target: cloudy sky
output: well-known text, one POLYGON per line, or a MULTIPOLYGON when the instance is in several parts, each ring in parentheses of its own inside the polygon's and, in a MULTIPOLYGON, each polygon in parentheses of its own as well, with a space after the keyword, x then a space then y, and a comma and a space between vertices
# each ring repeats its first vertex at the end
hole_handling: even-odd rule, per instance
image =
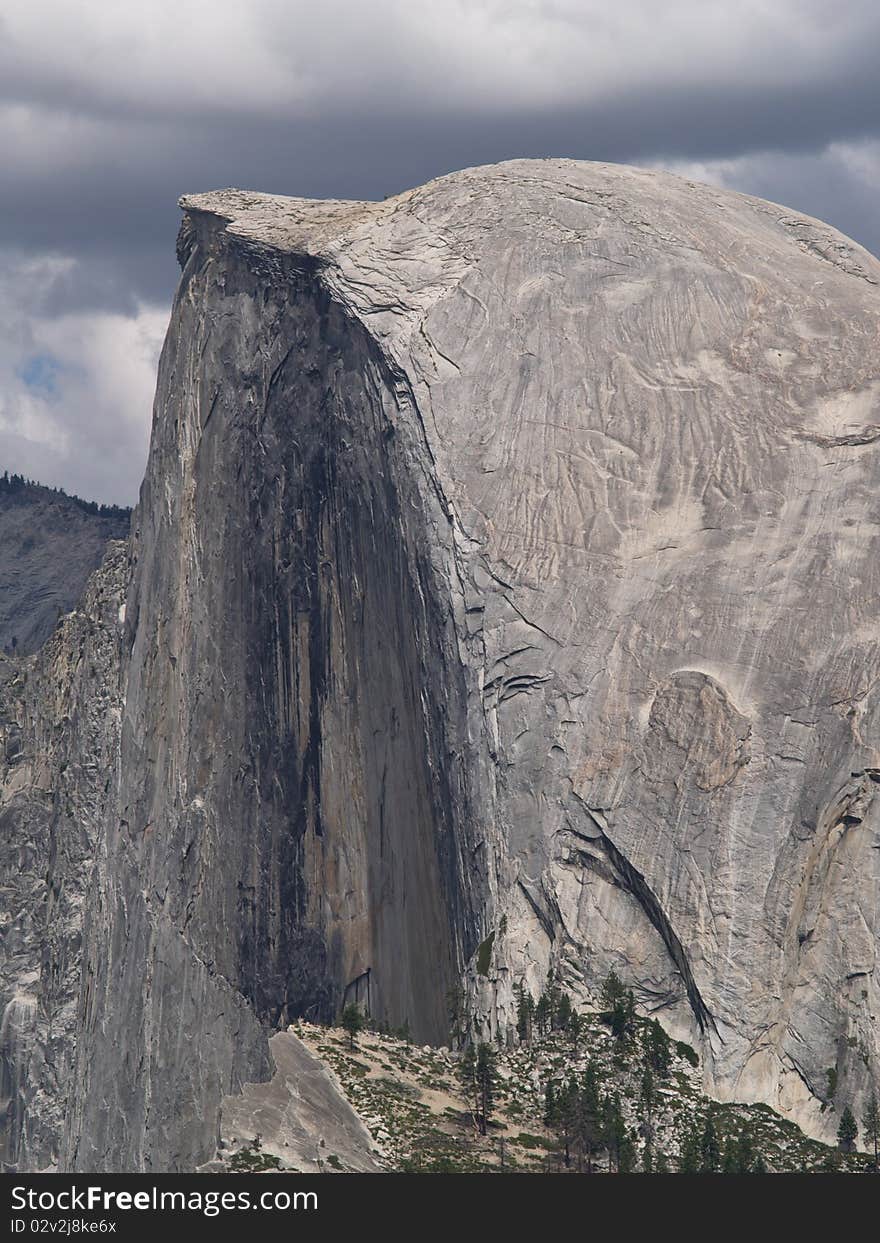
POLYGON ((564 156, 662 166, 766 197, 829 221, 880 254, 880 6, 873 0, 399 0, 42 0, 0 0, 0 465, 103 501, 134 502, 145 461, 155 368, 177 272, 173 254, 180 193, 231 185, 306 196, 380 198, 456 168, 518 156, 564 156))

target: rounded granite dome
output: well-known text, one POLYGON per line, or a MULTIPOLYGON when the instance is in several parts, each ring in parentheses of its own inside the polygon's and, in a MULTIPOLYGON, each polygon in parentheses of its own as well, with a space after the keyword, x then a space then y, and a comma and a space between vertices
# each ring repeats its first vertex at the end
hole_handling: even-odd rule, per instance
POLYGON ((545 586, 565 568, 604 555, 629 563, 695 540, 718 548, 758 534, 782 505, 797 503, 785 481, 817 467, 828 450, 847 449, 846 462, 861 463, 880 430, 880 386, 876 359, 880 322, 880 261, 826 225, 767 202, 654 171, 565 160, 522 160, 451 174, 381 203, 326 203, 228 191, 182 199, 188 212, 210 212, 225 218, 229 235, 317 260, 326 286, 366 324, 391 356, 417 369, 421 398, 431 410, 428 436, 463 524, 520 574, 545 586))
MULTIPOLYGON (((880 262, 830 227, 777 205, 655 171, 563 160, 518 161, 455 173, 381 203, 327 204, 226 192, 183 200, 189 213, 221 216, 232 240, 310 260, 322 288, 377 344, 418 423, 454 532, 456 568, 449 590, 460 602, 461 652, 475 684, 470 731, 498 855, 496 920, 507 914, 507 981, 561 959, 587 989, 610 964, 635 982, 639 999, 702 1038, 717 1091, 789 1105, 821 1129, 816 1098, 846 1036, 880 1053, 870 1014, 877 1014, 877 774, 880 767, 880 262)), ((487 1021, 503 1023, 509 999, 475 981, 487 1021)))
POLYGON ((464 170, 380 203, 319 203, 230 190, 185 198, 179 250, 183 271, 160 368, 149 464, 135 521, 122 661, 119 760, 112 772, 71 764, 108 807, 83 947, 84 990, 64 1160, 80 1168, 193 1168, 213 1156, 224 1095, 271 1073, 266 1032, 299 1016, 329 1020, 355 1002, 420 1041, 448 1039, 447 988, 462 986, 472 1032, 503 1041, 516 1025, 515 987, 540 995, 552 967, 576 1005, 594 1008, 611 968, 670 1033, 699 1049, 704 1087, 718 1097, 771 1103, 820 1136, 834 1132, 828 1083, 837 1081, 858 1117, 880 1066, 880 836, 880 263, 828 227, 771 204, 652 171, 551 159, 464 170))

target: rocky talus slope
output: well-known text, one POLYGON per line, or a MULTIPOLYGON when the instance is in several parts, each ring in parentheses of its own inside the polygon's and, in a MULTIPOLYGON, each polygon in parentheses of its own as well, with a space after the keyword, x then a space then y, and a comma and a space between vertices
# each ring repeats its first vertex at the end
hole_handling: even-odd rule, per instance
POLYGON ((267 1036, 297 1019, 327 1021, 353 1001, 425 1044, 446 1039, 445 993, 462 982, 472 1031, 507 1042, 519 983, 538 996, 552 968, 582 1010, 612 968, 634 988, 637 1006, 698 1051, 702 1089, 722 1101, 768 1103, 818 1138, 829 1138, 831 1095, 860 1111, 878 1074, 880 830, 880 263, 830 228, 774 205, 655 172, 551 159, 466 170, 380 203, 324 203, 232 191, 186 197, 178 250, 183 271, 160 367, 150 459, 134 524, 121 673, 123 717, 102 832, 88 883, 76 1059, 58 1160, 75 1169, 187 1169, 214 1159, 222 1099, 276 1074, 267 1036))
MULTIPOLYGON (((620 1105, 620 1139, 630 1154, 623 1162, 630 1172, 686 1172, 688 1141, 696 1139, 696 1167, 704 1160, 700 1147, 709 1116, 717 1135, 716 1172, 757 1172, 778 1173, 873 1172, 873 1160, 863 1152, 844 1152, 815 1140, 766 1105, 717 1104, 702 1092, 702 1072, 695 1052, 686 1044, 672 1045, 668 1073, 654 1076, 653 1100, 646 1106, 644 1092, 646 1022, 638 1021, 628 1040, 616 1040, 600 1013, 583 1013, 577 1040, 557 1029, 496 1052, 494 1096, 485 1136, 477 1128, 472 1098, 461 1083, 461 1052, 415 1044, 397 1034, 363 1032, 352 1050, 342 1030, 299 1023, 290 1033, 330 1070, 347 1099, 369 1130, 373 1156, 388 1172, 469 1173, 566 1173, 615 1171, 621 1161, 599 1129, 594 1153, 586 1156, 572 1133, 566 1161, 566 1127, 547 1117, 547 1085, 559 1091, 574 1079, 581 1083, 589 1070, 594 1074, 601 1106, 614 1098, 620 1105)), ((275 1156, 281 1167, 298 1168, 299 1154, 260 1133, 261 1115, 250 1114, 248 1131, 240 1114, 220 1154, 225 1168, 246 1167, 257 1138, 265 1156, 275 1156)), ((318 1123, 311 1135, 319 1170, 328 1173, 351 1169, 352 1152, 334 1149, 332 1132, 318 1123)))
POLYGON ((210 1171, 286 1170, 304 1172, 553 1173, 616 1172, 620 1163, 626 1172, 697 1172, 708 1156, 715 1172, 873 1172, 872 1157, 861 1152, 842 1153, 813 1139, 764 1104, 719 1104, 704 1096, 697 1056, 689 1046, 672 1047, 667 1074, 654 1077, 650 1105, 644 1091, 646 1021, 641 1020, 626 1040, 616 1040, 600 1014, 583 1014, 576 1042, 567 1032, 552 1031, 495 1054, 493 1100, 485 1136, 480 1131, 473 1099, 461 1081, 461 1053, 449 1048, 417 1045, 400 1035, 367 1031, 358 1035, 353 1047, 344 1031, 300 1022, 271 1040, 285 1069, 270 1082, 225 1101, 221 1115, 221 1142, 210 1171), (588 1073, 595 1075, 601 1114, 613 1098, 620 1105, 622 1161, 599 1126, 594 1150, 586 1154, 573 1129, 547 1117, 547 1084, 560 1090, 574 1079, 581 1084, 588 1073), (286 1089, 287 1062, 315 1068, 295 1096, 286 1089), (325 1078, 322 1095, 333 1096, 333 1108, 312 1109, 309 1088, 319 1072, 325 1078), (715 1153, 703 1154, 707 1119, 711 1118, 716 1137, 715 1153))

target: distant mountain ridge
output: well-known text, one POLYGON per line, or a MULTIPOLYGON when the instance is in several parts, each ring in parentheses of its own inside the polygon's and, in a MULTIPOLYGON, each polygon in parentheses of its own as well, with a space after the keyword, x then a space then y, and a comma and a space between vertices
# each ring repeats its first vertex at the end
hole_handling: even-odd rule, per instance
POLYGON ((88 577, 101 562, 108 540, 128 537, 131 509, 119 506, 98 504, 4 471, 0 479, 0 652, 28 655, 39 649, 54 629, 59 617, 73 608, 85 588, 88 577))

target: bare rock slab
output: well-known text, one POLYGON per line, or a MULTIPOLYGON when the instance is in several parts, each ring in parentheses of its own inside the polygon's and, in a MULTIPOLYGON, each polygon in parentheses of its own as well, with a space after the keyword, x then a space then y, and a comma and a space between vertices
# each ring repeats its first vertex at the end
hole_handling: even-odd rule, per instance
POLYGON ((366 1126, 342 1092, 331 1070, 292 1032, 278 1032, 268 1042, 276 1071, 268 1082, 245 1085, 240 1094, 224 1098, 221 1107, 221 1132, 223 1157, 250 1145, 259 1136, 259 1152, 278 1158, 282 1166, 304 1172, 340 1172, 383 1173, 376 1145, 366 1126))

